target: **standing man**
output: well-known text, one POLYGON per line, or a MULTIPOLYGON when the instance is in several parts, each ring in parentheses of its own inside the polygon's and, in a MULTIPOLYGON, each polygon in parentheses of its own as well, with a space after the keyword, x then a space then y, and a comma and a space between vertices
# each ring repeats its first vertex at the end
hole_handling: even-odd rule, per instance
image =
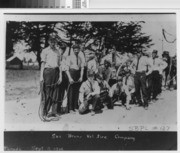
POLYGON ((41 57, 41 67, 40 78, 40 82, 43 83, 43 89, 41 93, 42 95, 42 100, 44 101, 43 112, 43 118, 45 121, 49 121, 51 120, 50 117, 56 118, 57 121, 59 117, 59 116, 57 113, 57 105, 59 102, 61 106, 62 95, 61 94, 62 73, 62 71, 61 59, 63 52, 63 50, 59 48, 57 48, 57 42, 56 35, 50 34, 48 40, 49 46, 42 50, 41 57), (52 110, 50 113, 50 109, 52 108, 52 110))
POLYGON ((80 46, 76 44, 73 47, 73 51, 74 53, 67 57, 67 71, 66 71, 69 81, 70 85, 68 93, 68 100, 69 112, 72 113, 73 113, 78 110, 78 104, 79 90, 81 83, 83 79, 84 69, 85 62, 83 62, 83 60, 79 54, 80 50, 80 46))
POLYGON ((163 70, 167 67, 167 63, 161 59, 157 56, 158 52, 157 50, 153 50, 151 59, 152 69, 151 67, 152 73, 150 74, 149 87, 150 88, 149 91, 150 91, 149 96, 153 95, 152 96, 152 100, 154 101, 157 100, 157 95, 161 93, 161 77, 163 70))
MULTIPOLYGON (((113 72, 112 71, 111 64, 108 60, 104 60, 104 65, 101 67, 99 67, 99 70, 98 70, 101 75, 102 73, 104 80, 105 80, 109 83, 111 82, 109 82, 111 78, 113 72)), ((110 85, 111 87, 111 84, 110 85)))
POLYGON ((82 83, 82 84, 79 91, 79 113, 82 114, 86 113, 89 109, 89 105, 91 104, 92 106, 91 115, 94 115, 96 110, 99 109, 101 109, 100 103, 100 99, 98 98, 100 98, 99 93, 100 95, 100 88, 97 81, 95 81, 94 76, 94 72, 90 70, 88 71, 87 72, 87 77, 88 79, 82 83))
POLYGON ((98 72, 98 65, 97 58, 95 56, 91 58, 87 63, 87 70, 92 70, 96 75, 98 72))
POLYGON ((146 81, 146 77, 151 73, 151 63, 149 59, 147 58, 149 57, 144 56, 142 51, 141 51, 137 53, 137 57, 134 60, 132 64, 135 70, 134 82, 135 86, 135 93, 137 101, 139 104, 139 106, 144 106, 144 107, 147 111, 148 107, 148 93, 146 81), (143 103, 142 101, 143 98, 143 103), (142 95, 142 97, 140 96, 142 95), (142 91, 142 94, 141 93, 142 91))

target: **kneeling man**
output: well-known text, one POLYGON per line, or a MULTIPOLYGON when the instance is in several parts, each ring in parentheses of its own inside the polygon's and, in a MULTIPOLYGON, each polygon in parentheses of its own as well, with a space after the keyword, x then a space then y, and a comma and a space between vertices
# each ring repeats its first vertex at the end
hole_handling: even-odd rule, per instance
POLYGON ((112 99, 113 103, 115 103, 117 101, 121 100, 122 101, 122 105, 125 105, 127 96, 125 92, 125 90, 123 84, 123 80, 122 76, 118 76, 117 81, 117 83, 112 86, 110 90, 110 96, 112 99))
POLYGON ((81 114, 85 114, 89 109, 89 107, 90 103, 92 105, 91 114, 92 115, 94 115, 96 110, 100 110, 102 108, 100 102, 100 95, 99 97, 100 92, 100 88, 97 81, 94 80, 94 72, 90 70, 87 73, 87 77, 88 79, 84 82, 82 84, 79 91, 79 113, 81 114))

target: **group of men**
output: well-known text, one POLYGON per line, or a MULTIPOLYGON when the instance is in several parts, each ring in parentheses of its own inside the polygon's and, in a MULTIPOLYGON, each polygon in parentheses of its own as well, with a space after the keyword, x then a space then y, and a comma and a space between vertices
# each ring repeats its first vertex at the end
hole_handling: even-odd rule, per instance
MULTIPOLYGON (((60 107, 66 107, 66 112, 71 113, 79 112, 81 114, 85 114, 91 112, 92 116, 105 107, 113 110, 115 102, 120 101, 122 105, 124 105, 127 110, 131 109, 130 104, 136 104, 144 107, 147 111, 149 102, 157 100, 157 96, 161 93, 162 81, 162 75, 163 71, 167 66, 167 62, 157 56, 159 51, 153 50, 151 57, 145 56, 143 51, 136 52, 136 56, 130 57, 123 61, 119 67, 113 67, 111 62, 105 59, 102 65, 100 65, 95 54, 86 58, 84 48, 85 47, 78 44, 74 44, 71 51, 66 52, 66 46, 60 46, 62 57, 60 61, 60 72, 61 80, 59 84, 57 84, 61 86, 61 90, 58 92, 62 92, 60 101, 53 101, 60 107), (66 98, 66 105, 63 104, 66 98)), ((97 49, 97 45, 92 44, 88 49, 93 52, 97 49)), ((58 106, 56 106, 53 116, 59 113, 62 113, 62 109, 58 111, 58 106)))
POLYGON ((162 75, 163 71, 167 66, 167 62, 157 56, 158 52, 157 50, 153 50, 151 57, 145 56, 143 52, 138 52, 136 57, 132 59, 129 59, 122 63, 117 72, 115 77, 113 77, 113 73, 111 65, 111 63, 105 60, 104 65, 98 73, 88 70, 88 75, 87 73, 88 80, 83 83, 80 88, 79 92, 80 112, 83 113, 83 111, 88 110, 88 105, 92 103, 92 111, 94 111, 97 104, 97 109, 101 109, 106 105, 108 109, 113 109, 114 103, 117 101, 121 100, 121 104, 125 106, 129 111, 130 107, 130 103, 138 104, 139 106, 143 106, 147 111, 148 105, 150 101, 157 101, 157 96, 161 93, 162 81, 162 75), (114 82, 111 80, 115 80, 114 82), (99 106, 98 104, 99 101, 99 106))

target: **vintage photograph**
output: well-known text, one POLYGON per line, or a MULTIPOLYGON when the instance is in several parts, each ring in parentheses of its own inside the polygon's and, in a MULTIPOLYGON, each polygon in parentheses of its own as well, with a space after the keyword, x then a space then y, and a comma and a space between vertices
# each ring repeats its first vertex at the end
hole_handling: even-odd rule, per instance
POLYGON ((5 100, 4 105, 5 121, 4 126, 6 131, 139 131, 143 129, 133 129, 141 125, 147 131, 177 131, 177 74, 176 13, 129 13, 75 14, 21 14, 4 14, 5 20, 5 66, 5 100))

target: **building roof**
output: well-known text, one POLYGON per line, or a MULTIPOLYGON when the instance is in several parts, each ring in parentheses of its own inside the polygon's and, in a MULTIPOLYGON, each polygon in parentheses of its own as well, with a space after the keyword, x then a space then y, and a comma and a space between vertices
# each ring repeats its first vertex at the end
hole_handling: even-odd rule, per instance
POLYGON ((9 62, 16 58, 18 58, 21 62, 21 59, 15 55, 13 55, 13 56, 7 59, 6 61, 9 62))

